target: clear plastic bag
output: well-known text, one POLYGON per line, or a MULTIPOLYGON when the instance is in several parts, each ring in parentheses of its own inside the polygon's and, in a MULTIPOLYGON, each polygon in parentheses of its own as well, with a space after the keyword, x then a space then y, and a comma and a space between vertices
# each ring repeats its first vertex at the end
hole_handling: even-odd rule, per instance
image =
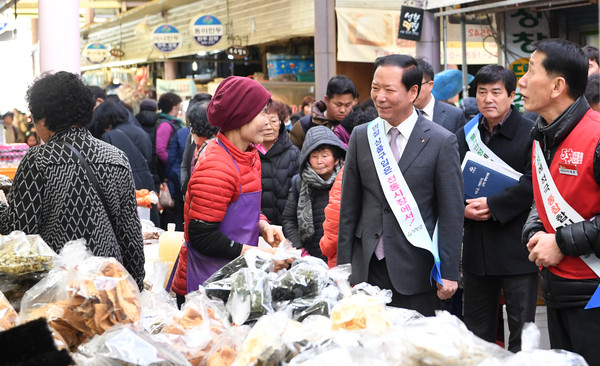
POLYGON ((4 331, 14 327, 18 325, 19 323, 18 315, 5 296, 0 291, 0 331, 4 331))
POLYGON ((171 365, 183 366, 190 365, 184 356, 163 340, 131 325, 119 325, 107 330, 103 335, 98 335, 85 344, 79 346, 78 351, 83 357, 74 356, 75 360, 80 360, 81 364, 86 365, 113 365, 117 366, 126 365, 153 366, 158 365, 162 365, 166 366, 171 365))
POLYGON ((214 343, 206 357, 206 366, 231 366, 237 356, 240 352, 243 344, 251 329, 248 325, 244 325, 230 328, 217 337, 214 343))
POLYGON ((42 279, 53 266, 53 261, 56 254, 44 241, 39 235, 27 235, 20 231, 15 231, 10 234, 5 236, 0 236, 0 292, 3 292, 5 296, 14 308, 19 311, 21 299, 26 291, 42 279))
POLYGON ((384 332, 390 328, 392 324, 391 318, 387 313, 385 309, 385 301, 380 297, 370 296, 363 293, 357 293, 338 302, 334 307, 331 314, 332 330, 367 330, 371 332, 379 334, 384 332))
POLYGON ((281 275, 272 282, 271 291, 273 301, 279 301, 313 297, 320 293, 330 280, 327 274, 328 266, 321 259, 313 257, 305 257, 294 262, 289 270, 285 271, 280 271, 281 275))
POLYGON ((231 291, 226 306, 231 316, 232 322, 237 325, 241 325, 248 321, 253 321, 268 313, 273 312, 271 301, 271 293, 267 273, 261 270, 250 268, 242 268, 231 277, 232 281, 231 291))
POLYGON ((73 349, 96 334, 101 334, 116 324, 139 322, 140 316, 139 291, 135 281, 116 259, 92 256, 86 248, 83 240, 67 243, 56 260, 57 266, 41 281, 29 290, 23 298, 20 316, 22 321, 32 320, 41 317, 48 319, 50 326, 61 335, 69 348, 73 349))

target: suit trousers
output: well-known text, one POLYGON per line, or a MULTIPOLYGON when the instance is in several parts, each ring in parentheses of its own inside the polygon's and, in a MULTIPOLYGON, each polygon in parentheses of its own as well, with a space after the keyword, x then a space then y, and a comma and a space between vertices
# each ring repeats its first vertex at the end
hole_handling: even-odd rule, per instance
POLYGON ((508 325, 510 331, 508 349, 513 352, 521 351, 521 332, 525 322, 534 322, 537 301, 538 273, 518 275, 494 276, 479 276, 464 270, 463 274, 464 284, 464 315, 463 320, 469 330, 479 337, 489 342, 496 343, 497 331, 497 318, 501 291, 505 299, 508 325))
POLYGON ((557 308, 547 307, 548 319, 548 324, 551 349, 562 349, 580 354, 586 360, 589 365, 600 365, 600 342, 598 336, 600 333, 600 308, 595 308, 586 310, 582 307, 557 308))
POLYGON ((426 316, 435 316, 435 310, 441 309, 441 302, 437 296, 437 289, 432 287, 432 291, 413 295, 405 295, 401 294, 394 289, 389 276, 385 257, 380 260, 373 254, 370 263, 367 283, 375 285, 383 289, 387 289, 391 290, 393 295, 392 302, 387 305, 391 306, 415 310, 426 316))

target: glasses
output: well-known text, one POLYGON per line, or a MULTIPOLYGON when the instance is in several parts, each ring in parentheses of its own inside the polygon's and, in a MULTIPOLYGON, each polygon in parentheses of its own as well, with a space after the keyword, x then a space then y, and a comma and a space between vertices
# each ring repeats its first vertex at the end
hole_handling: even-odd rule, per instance
POLYGON ((433 82, 433 80, 428 80, 430 81, 425 81, 420 84, 423 85, 427 84, 431 82, 433 82))

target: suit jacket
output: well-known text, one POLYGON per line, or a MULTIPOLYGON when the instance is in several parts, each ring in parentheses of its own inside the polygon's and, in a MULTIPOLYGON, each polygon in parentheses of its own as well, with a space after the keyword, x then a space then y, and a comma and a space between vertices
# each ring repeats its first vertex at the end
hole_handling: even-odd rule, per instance
MULTIPOLYGON (((463 269, 480 276, 487 275, 514 275, 538 272, 538 268, 528 260, 528 250, 521 242, 521 232, 528 215, 533 199, 531 168, 531 150, 533 142, 530 133, 533 126, 533 121, 523 117, 513 105, 512 111, 509 117, 503 124, 497 134, 491 138, 487 145, 493 152, 514 169, 523 174, 518 184, 506 188, 502 192, 487 198, 488 205, 492 214, 493 218, 486 221, 476 221, 465 219, 465 227, 463 243, 463 269)), ((460 155, 462 160, 469 149, 465 139, 464 127, 457 132, 460 155)), ((480 133, 484 127, 479 125, 480 133)))
MULTIPOLYGON (((384 234, 384 245, 389 277, 396 291, 407 296, 430 291, 436 286, 430 282, 430 273, 433 266, 433 257, 428 251, 415 247, 407 241, 385 198, 378 179, 367 136, 367 124, 355 127, 349 142, 343 176, 338 243, 338 264, 352 263, 351 283, 355 284, 367 281, 369 270, 369 264, 380 236, 384 234)), ((420 115, 399 161, 399 166, 416 201, 430 236, 439 217, 439 248, 442 278, 450 280, 458 280, 464 210, 463 199, 463 184, 457 145, 456 136, 420 115)))
POLYGON ((441 101, 436 99, 434 105, 433 116, 432 120, 436 123, 453 133, 456 133, 460 128, 464 126, 466 122, 463 111, 459 108, 453 106, 441 101))

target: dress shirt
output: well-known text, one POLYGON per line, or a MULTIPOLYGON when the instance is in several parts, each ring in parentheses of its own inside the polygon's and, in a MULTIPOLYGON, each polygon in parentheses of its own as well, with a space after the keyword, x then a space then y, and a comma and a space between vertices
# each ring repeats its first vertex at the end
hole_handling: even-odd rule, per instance
POLYGON ((396 128, 399 130, 400 134, 397 139, 397 145, 399 153, 399 158, 401 158, 404 149, 415 125, 418 118, 418 115, 415 109, 413 107, 413 112, 407 119, 402 122, 396 127, 392 126, 389 122, 385 121, 384 126, 385 126, 386 136, 388 143, 392 142, 391 141, 391 136, 389 132, 391 128, 396 128))

